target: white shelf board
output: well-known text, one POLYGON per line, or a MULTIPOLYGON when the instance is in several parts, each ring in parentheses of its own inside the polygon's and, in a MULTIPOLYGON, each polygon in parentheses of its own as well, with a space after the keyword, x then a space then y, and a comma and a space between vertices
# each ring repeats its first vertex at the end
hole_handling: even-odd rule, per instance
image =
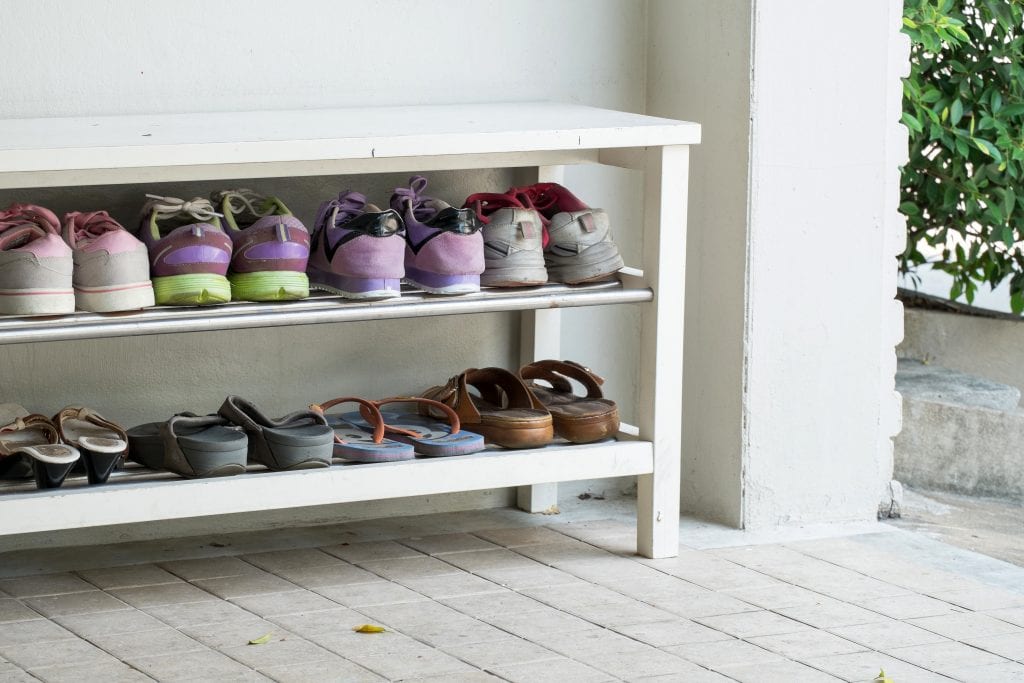
POLYGON ((564 481, 645 474, 653 471, 653 450, 650 441, 623 440, 587 445, 558 445, 522 451, 492 450, 467 456, 360 465, 336 465, 329 468, 291 472, 250 472, 237 476, 196 480, 113 477, 109 484, 95 486, 67 484, 62 488, 42 491, 10 490, 0 494, 0 535, 43 532, 61 529, 111 525, 435 494, 564 481))
POLYGON ((572 286, 554 284, 531 288, 483 289, 478 293, 458 296, 438 296, 412 290, 404 292, 400 298, 373 302, 354 301, 331 295, 317 295, 305 300, 277 303, 238 302, 210 307, 155 307, 141 311, 101 314, 80 312, 64 316, 42 317, 0 316, 0 345, 6 344, 251 328, 462 314, 646 302, 653 299, 652 291, 628 276, 629 287, 619 282, 611 282, 572 286))
POLYGON ((0 120, 0 187, 19 187, 106 182, 139 182, 178 178, 175 168, 188 167, 187 175, 196 179, 212 169, 226 166, 235 177, 246 177, 248 164, 253 176, 344 172, 345 164, 324 166, 321 162, 352 161, 354 169, 367 170, 366 160, 449 157, 461 155, 515 155, 523 164, 522 154, 668 145, 698 144, 701 136, 699 124, 584 106, 550 102, 473 104, 280 111, 262 111, 0 120), (167 172, 130 174, 129 169, 155 169, 167 172))

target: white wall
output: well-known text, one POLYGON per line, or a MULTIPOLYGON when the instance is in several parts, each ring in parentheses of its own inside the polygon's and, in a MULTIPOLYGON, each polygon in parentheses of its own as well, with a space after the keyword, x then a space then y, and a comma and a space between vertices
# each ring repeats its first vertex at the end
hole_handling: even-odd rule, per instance
POLYGON ((750 99, 750 0, 651 0, 649 7, 649 33, 647 113, 702 122, 702 144, 692 150, 688 227, 685 329, 682 490, 682 510, 734 526, 742 526, 742 411, 746 299, 744 275, 746 264, 748 162, 750 99))

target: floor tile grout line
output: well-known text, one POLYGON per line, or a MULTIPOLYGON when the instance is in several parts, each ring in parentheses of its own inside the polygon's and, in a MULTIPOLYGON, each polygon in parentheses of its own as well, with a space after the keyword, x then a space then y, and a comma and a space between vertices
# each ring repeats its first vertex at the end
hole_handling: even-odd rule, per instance
MULTIPOLYGON (((428 601, 443 605, 457 612, 505 633, 511 637, 520 639, 531 643, 539 647, 545 647, 527 639, 523 638, 500 627, 490 623, 473 615, 468 614, 457 609, 444 604, 441 600, 433 598, 412 587, 402 583, 398 580, 387 577, 374 571, 371 567, 367 567, 356 562, 351 562, 351 564, 372 573, 377 576, 391 583, 397 584, 423 597, 428 601)), ((398 629, 394 629, 395 631, 427 646, 440 651, 480 671, 494 675, 507 681, 508 679, 502 677, 486 669, 459 657, 441 646, 435 646, 420 639, 411 634, 402 631, 398 629)), ((409 539, 399 538, 389 540, 403 546, 411 549, 425 557, 432 557, 435 559, 441 559, 425 553, 402 542, 409 539)), ((462 572, 489 582, 501 588, 506 588, 484 577, 480 576, 449 563, 445 562, 450 566, 454 567, 462 572)), ((564 657, 564 655, 549 650, 556 657, 564 657)), ((389 558, 394 560, 413 559, 418 558, 389 558)), ((369 619, 370 617, 356 610, 353 610, 369 619)), ((365 562, 383 561, 385 560, 365 560, 365 562)), ((472 643, 463 643, 467 645, 472 643)), ((456 576, 459 574, 452 574, 456 576)))
MULTIPOLYGON (((488 578, 467 570, 443 559, 443 556, 435 555, 431 555, 423 552, 403 542, 411 539, 398 538, 400 539, 389 539, 394 542, 417 552, 426 557, 437 559, 462 572, 493 584, 498 587, 508 590, 528 599, 535 601, 542 605, 556 609, 561 612, 567 613, 567 612, 535 598, 532 596, 522 594, 519 590, 511 589, 496 582, 488 578)), ((511 637, 521 639, 543 648, 548 650, 548 648, 527 638, 522 637, 505 629, 498 625, 488 622, 485 618, 481 618, 461 611, 456 608, 445 605, 447 607, 466 616, 486 624, 498 630, 508 634, 511 637)), ((401 581, 390 578, 373 571, 372 567, 367 567, 356 562, 351 563, 372 573, 390 582, 397 583, 410 590, 424 596, 426 599, 439 604, 445 604, 439 599, 435 599, 420 592, 410 586, 401 583, 401 581)), ((596 623, 576 615, 572 615, 582 620, 592 624, 597 628, 607 631, 645 645, 647 644, 632 638, 627 635, 619 633, 602 625, 596 623)), ((561 655, 552 651, 556 655, 575 661, 586 666, 591 666, 586 663, 565 655, 561 655)), ((459 659, 458 656, 449 652, 442 647, 437 647, 434 649, 440 649, 450 656, 459 659)), ((493 673, 464 660, 460 659, 471 666, 489 673, 493 673)), ((423 642, 430 647, 435 647, 408 634, 403 634, 415 639, 419 642, 423 642)), ((680 660, 700 666, 695 663, 680 657, 680 660)), ((502 546, 494 549, 512 550, 512 549, 502 546)), ((479 537, 470 532, 463 532, 467 535, 479 537)), ((394 558, 395 560, 410 559, 416 558, 394 558)), ((444 553, 441 555, 459 554, 461 553, 444 553)), ((490 549, 483 549, 484 553, 490 551, 490 549)), ((377 560, 365 560, 369 563, 377 560)), ((532 558, 526 558, 532 561, 537 562, 532 558)), ((537 563, 543 566, 548 566, 541 563, 537 563)), ((466 552, 474 552, 472 551, 463 551, 466 552)), ((635 600, 633 597, 629 599, 635 600)), ((670 655, 673 653, 665 653, 670 655)))
MULTIPOLYGON (((245 557, 246 553, 233 556, 240 561, 254 568, 273 576, 294 586, 296 591, 302 590, 315 592, 288 579, 280 576, 273 572, 254 564, 245 557)), ((349 659, 340 653, 313 641, 301 634, 294 634, 301 637, 302 640, 321 648, 351 664, 364 670, 374 675, 381 675, 358 663, 349 659)), ((259 619, 273 623, 291 634, 291 631, 278 622, 271 618, 261 616, 241 606, 229 599, 218 596, 211 591, 207 591, 216 598, 232 605, 250 614, 259 619)), ((257 669, 228 654, 216 648, 208 648, 210 649, 219 652, 225 656, 249 668, 254 671, 258 671, 257 669)), ((345 609, 352 609, 326 596, 317 593, 317 594, 345 609)), ((352 610, 364 618, 369 618, 360 612, 352 610)), ((300 550, 304 548, 291 548, 285 550, 300 550)), ((200 586, 196 586, 202 590, 206 590, 200 586)), ((219 578, 234 578, 232 577, 216 577, 219 578)), ((189 583, 193 585, 191 581, 185 580, 189 583)), ((166 571, 172 571, 165 568, 166 571)))
MULTIPOLYGON (((212 647, 188 634, 183 632, 180 627, 174 626, 165 620, 147 611, 146 609, 129 605, 129 608, 134 609, 147 615, 159 621, 169 628, 175 631, 181 635, 197 643, 203 650, 215 652, 222 655, 231 660, 253 671, 259 672, 257 669, 223 651, 218 648, 212 647)), ((174 570, 163 566, 158 562, 139 564, 153 564, 158 567, 178 578, 186 585, 191 586, 212 596, 215 600, 230 604, 241 610, 243 610, 255 618, 262 619, 264 618, 232 602, 228 598, 223 598, 206 589, 201 586, 197 585, 192 581, 186 578, 179 573, 175 573, 174 570)), ((101 588, 92 582, 87 578, 75 572, 73 572, 83 580, 95 586, 99 590, 109 595, 106 590, 101 588)), ((135 586, 132 588, 143 588, 166 585, 177 585, 174 583, 160 583, 158 584, 150 584, 146 586, 135 586)), ((267 571, 252 564, 247 562, 240 556, 220 556, 223 557, 234 557, 262 571, 267 571)), ((196 604, 210 601, 189 601, 184 603, 168 603, 171 604, 196 604)), ((120 658, 115 656, 115 658, 134 669, 137 668, 120 658)), ((237 576, 219 577, 215 578, 234 578, 241 575, 235 575, 237 576)), ((355 662, 349 662, 356 666, 362 666, 355 662)), ((194 558, 197 559, 218 559, 216 558, 194 558)), ((94 642, 89 641, 97 647, 101 647, 94 642)), ((153 605, 154 608, 166 605, 153 605)), ((88 640, 86 637, 75 634, 84 639, 88 640)), ((152 657, 164 656, 162 655, 152 655, 152 657)), ((338 653, 331 652, 339 657, 338 653)), ((127 566, 139 566, 137 565, 124 565, 127 566)), ((117 596, 111 596, 118 600, 117 596)), ((140 671, 144 676, 146 673, 140 671)), ((343 657, 340 658, 350 661, 343 657)), ((302 589, 297 586, 296 589, 302 589)), ((309 640, 303 637, 303 640, 309 640)), ((332 651, 323 648, 329 652, 332 651)), ((112 657, 114 655, 108 652, 112 657)), ((270 572, 266 572, 275 575, 270 572)))
MULTIPOLYGON (((528 595, 523 594, 519 589, 509 588, 500 584, 493 580, 458 566, 450 562, 445 561, 442 556, 438 556, 423 554, 428 557, 433 557, 442 561, 459 570, 468 574, 489 582, 494 584, 499 587, 509 590, 523 597, 534 601, 547 607, 558 610, 560 612, 572 614, 566 610, 562 609, 538 599, 528 595)), ((632 637, 627 634, 623 634, 613 630, 603 625, 597 623, 585 618, 578 615, 573 614, 573 616, 593 625, 598 629, 604 630, 617 635, 649 647, 654 647, 649 645, 649 644, 632 637)), ((525 640, 541 647, 546 647, 527 638, 522 638, 522 637, 510 632, 499 626, 486 621, 487 620, 466 613, 461 611, 456 608, 451 608, 460 613, 488 624, 492 627, 510 634, 511 636, 525 640)), ((514 548, 510 548, 506 546, 500 546, 499 548, 495 548, 495 550, 507 550, 512 552, 534 562, 541 566, 548 567, 562 571, 561 569, 545 564, 534 559, 517 552, 514 548)), ((674 654, 665 651, 660 648, 655 648, 670 655, 678 657, 682 661, 693 664, 709 671, 712 670, 697 663, 674 654)), ((571 657, 566 657, 571 660, 587 666, 592 666, 585 662, 581 662, 578 660, 571 657)), ((481 539, 486 541, 488 539, 480 538, 477 534, 470 532, 466 532, 467 535, 473 536, 481 539)), ((631 596, 627 596, 623 594, 625 598, 626 597, 635 602, 643 602, 631 596)), ((589 585, 597 585, 592 582, 577 576, 576 578, 579 578, 584 581, 589 585)), ((402 543, 403 539, 399 539, 394 542, 396 542, 407 547, 412 547, 402 543)), ((563 535, 573 540, 578 540, 580 539, 575 539, 564 534, 563 535)), ((455 554, 460 554, 458 553, 445 553, 442 555, 455 554)), ((483 551, 486 552, 491 552, 490 548, 483 551)), ((526 544, 529 545, 543 545, 541 544, 526 544)), ((427 598, 433 600, 428 595, 427 598)), ((565 573, 572 575, 571 573, 567 572, 565 573)), ((372 571, 372 569, 368 569, 368 571, 372 571)), ((557 531, 556 531, 556 533, 562 533, 557 531)), ((411 549, 416 550, 415 547, 411 549)), ((411 588, 410 588, 410 590, 416 590, 411 588)), ((541 528, 547 528, 546 526, 541 528)), ((470 550, 465 552, 471 552, 470 550)), ((613 555, 610 552, 609 555, 613 555)), ((527 547, 525 546, 519 546, 522 547, 527 547)), ((405 587, 409 588, 408 586, 405 587)))
MULTIPOLYGON (((843 600, 839 600, 830 596, 828 596, 812 589, 808 589, 801 586, 797 586, 794 584, 788 581, 766 573, 767 572, 762 572, 754 568, 748 567, 732 561, 727 558, 717 558, 729 563, 741 568, 761 574, 771 579, 779 581, 784 584, 793 586, 799 588, 803 588, 823 597, 835 600, 844 604, 852 605, 853 604, 843 600)), ((758 607, 755 605, 751 605, 757 609, 753 611, 766 611, 777 615, 786 618, 792 619, 797 622, 805 625, 814 630, 819 631, 825 631, 825 629, 820 629, 808 623, 792 617, 777 612, 773 609, 763 608, 758 607)), ((508 550, 515 552, 521 556, 539 563, 543 566, 551 567, 560 571, 564 571, 569 574, 581 579, 581 580, 588 581, 588 583, 593 583, 575 574, 572 574, 572 572, 553 565, 540 562, 535 559, 523 554, 518 552, 516 548, 503 547, 508 550)), ((714 589, 708 588, 694 582, 686 580, 663 571, 646 563, 640 562, 636 562, 641 565, 649 567, 666 575, 688 583, 695 583, 693 584, 712 591, 718 593, 719 591, 714 589)), ((606 549, 588 542, 583 540, 566 535, 567 537, 580 542, 591 546, 606 553, 611 557, 621 557, 623 556, 611 552, 606 549)), ((635 600, 638 602, 642 602, 643 604, 647 604, 653 607, 658 607, 652 604, 646 600, 637 600, 637 599, 617 591, 613 588, 605 586, 605 587, 612 591, 620 594, 635 600)), ((731 636, 733 634, 729 634, 724 631, 717 629, 712 626, 696 620, 697 619, 690 619, 690 621, 701 624, 701 625, 731 636)), ((881 616, 887 616, 875 611, 868 608, 862 608, 879 614, 881 616)), ((807 555, 804 553, 798 553, 807 556, 812 559, 822 559, 820 558, 814 558, 813 556, 807 555)), ((845 569, 850 569, 839 565, 833 565, 845 569)), ((932 673, 936 673, 940 675, 945 675, 933 670, 932 673)), ((742 602, 747 602, 739 598, 734 598, 742 602)), ((682 618, 689 618, 682 615, 676 615, 682 618)), ((830 564, 835 564, 824 560, 820 560, 830 564)), ((743 638, 738 638, 746 642, 750 642, 743 638)), ((761 647, 754 643, 749 643, 754 646, 761 647)), ((902 623, 907 623, 902 620, 896 620, 902 623)), ((955 642, 961 642, 954 639, 949 639, 955 642)), ((856 645, 860 645, 856 643, 852 643, 852 641, 846 641, 856 645)), ((969 646, 970 648, 971 646, 965 643, 960 643, 969 646)), ((863 575, 869 578, 875 578, 865 575, 863 575)), ((920 667, 930 671, 930 669, 926 669, 926 667, 920 667)), ((527 544, 530 545, 541 545, 539 544, 527 544)), ((703 551, 697 550, 696 552, 705 552, 703 551)), ((854 570, 849 571, 855 571, 855 573, 861 573, 854 570)), ((855 607, 861 607, 858 605, 853 605, 855 607)), ((913 664, 913 662, 906 662, 909 664, 913 664)), ((685 662, 686 661, 692 661, 690 660, 686 660, 683 658, 685 662)), ((517 546, 520 547, 528 547, 526 546, 517 546)), ((787 660, 792 658, 786 657, 787 660)), ((625 559, 633 559, 632 557, 625 559)), ((900 659, 898 656, 894 658, 900 659)), ((905 659, 900 661, 906 661, 905 659)), ((561 533, 560 531, 556 533, 561 533)), ((750 602, 746 604, 751 604, 750 602)), ((936 635, 941 635, 940 633, 936 635)), ((765 647, 761 649, 766 649, 765 647)), ((795 659, 791 661, 796 661, 795 659)), ((842 640, 846 640, 845 638, 842 640)))

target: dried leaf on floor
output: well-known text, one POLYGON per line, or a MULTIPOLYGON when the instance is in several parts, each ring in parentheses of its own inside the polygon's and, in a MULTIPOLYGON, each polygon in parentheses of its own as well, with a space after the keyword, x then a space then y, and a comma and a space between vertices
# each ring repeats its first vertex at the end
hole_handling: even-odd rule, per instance
POLYGON ((368 624, 364 624, 353 628, 354 631, 358 633, 382 633, 386 631, 384 627, 376 625, 368 624))
POLYGON ((265 644, 270 641, 272 637, 272 633, 268 633, 264 635, 254 639, 248 641, 248 645, 260 645, 265 644))

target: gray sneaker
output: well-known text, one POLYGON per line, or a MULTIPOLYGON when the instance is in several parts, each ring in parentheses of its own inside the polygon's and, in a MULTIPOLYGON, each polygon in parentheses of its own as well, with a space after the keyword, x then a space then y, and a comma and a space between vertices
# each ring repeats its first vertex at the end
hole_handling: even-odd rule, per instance
POLYGON ((576 284, 611 279, 624 264, 618 249, 612 238, 608 216, 604 210, 589 207, 564 187, 555 183, 539 183, 528 187, 510 190, 524 206, 535 208, 544 222, 547 236, 544 252, 549 281, 576 284))
POLYGON ((549 281, 543 248, 543 220, 536 210, 525 207, 512 196, 486 193, 480 193, 468 197, 463 207, 472 209, 483 224, 482 232, 484 243, 485 270, 481 277, 481 285, 493 287, 512 287, 541 285, 549 281))

